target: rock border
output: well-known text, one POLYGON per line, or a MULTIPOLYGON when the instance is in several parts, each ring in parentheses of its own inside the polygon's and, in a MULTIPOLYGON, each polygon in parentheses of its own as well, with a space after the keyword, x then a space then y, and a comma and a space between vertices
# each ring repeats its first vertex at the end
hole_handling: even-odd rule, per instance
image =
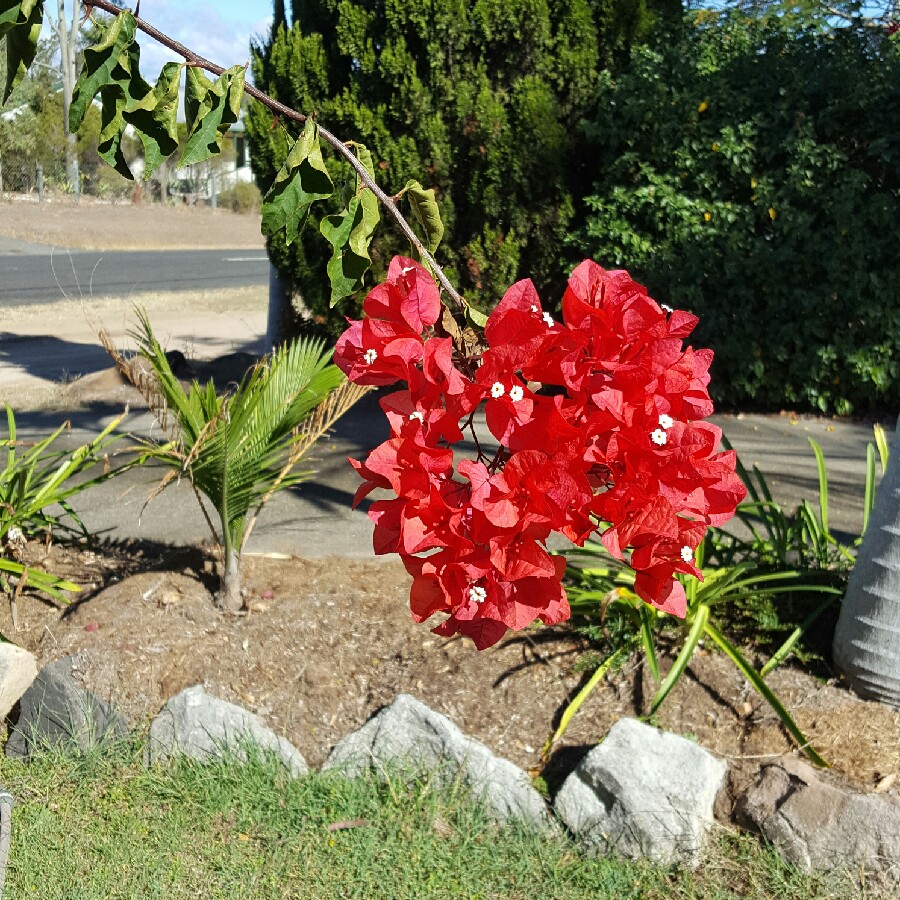
MULTIPOLYGON (((568 831, 584 851, 647 859, 666 865, 698 866, 719 812, 719 823, 757 832, 791 864, 807 872, 856 869, 879 873, 888 883, 900 885, 900 794, 861 792, 819 772, 795 757, 783 757, 762 767, 754 784, 740 794, 732 812, 724 813, 723 793, 730 767, 726 762, 688 739, 627 718, 620 719, 564 780, 551 806, 535 788, 527 773, 462 732, 451 719, 402 693, 334 747, 322 768, 353 779, 367 773, 464 785, 498 823, 519 822, 545 833, 568 831)), ((144 764, 161 764, 180 753, 201 761, 270 753, 296 778, 310 772, 301 752, 246 709, 214 697, 197 684, 170 699, 151 724, 144 764)), ((65 657, 46 666, 12 702, 5 754, 26 759, 44 744, 81 750, 130 735, 122 714, 76 682, 77 657, 65 657)), ((11 679, 7 698, 29 679, 29 659, 15 655, 24 672, 11 679)))

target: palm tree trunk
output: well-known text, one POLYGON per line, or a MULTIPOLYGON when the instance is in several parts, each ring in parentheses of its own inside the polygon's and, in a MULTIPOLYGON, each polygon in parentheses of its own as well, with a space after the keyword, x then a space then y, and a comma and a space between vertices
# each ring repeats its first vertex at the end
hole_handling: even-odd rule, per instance
POLYGON ((878 491, 867 531, 860 548, 855 566, 851 573, 836 629, 833 647, 834 660, 852 688, 863 697, 879 700, 900 710, 900 418, 898 422, 886 471, 878 491))
POLYGON ((231 548, 226 548, 218 600, 220 606, 228 612, 239 612, 243 609, 244 601, 242 593, 242 583, 240 567, 240 555, 231 548))

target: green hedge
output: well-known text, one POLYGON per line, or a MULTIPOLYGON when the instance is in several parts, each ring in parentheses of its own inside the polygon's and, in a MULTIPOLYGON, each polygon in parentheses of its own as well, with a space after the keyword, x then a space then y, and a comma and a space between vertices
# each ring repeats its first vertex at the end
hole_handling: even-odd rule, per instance
POLYGON ((693 310, 702 318, 695 340, 715 348, 714 387, 718 399, 730 405, 772 409, 789 406, 846 414, 900 406, 900 279, 897 259, 900 216, 900 43, 869 31, 842 29, 834 32, 777 18, 705 13, 679 42, 657 52, 636 49, 626 75, 601 77, 597 110, 584 128, 597 158, 597 181, 587 202, 590 216, 573 243, 607 266, 626 266, 664 301, 693 310))
MULTIPOLYGON (((658 22, 680 19, 680 0, 439 0, 426 4, 379 0, 295 0, 289 29, 284 3, 276 3, 274 31, 253 52, 254 83, 295 109, 314 112, 320 122, 342 138, 362 141, 372 152, 379 182, 394 195, 412 178, 436 190, 446 230, 437 257, 466 296, 489 308, 513 281, 528 276, 549 293, 560 290, 565 278, 565 243, 574 230, 577 201, 590 190, 590 171, 578 123, 593 107, 599 64, 651 33, 658 22)), ((343 318, 328 309, 328 285, 323 276, 330 249, 318 233, 319 218, 337 210, 322 206, 290 249, 279 240, 270 242, 270 256, 316 317, 334 332, 343 326, 343 318)), ((247 124, 253 164, 260 185, 270 184, 287 152, 289 134, 259 106, 250 113, 247 124)), ((373 279, 381 277, 392 254, 410 250, 389 224, 380 230, 372 247, 373 279)), ((336 183, 344 176, 333 162, 336 183)))

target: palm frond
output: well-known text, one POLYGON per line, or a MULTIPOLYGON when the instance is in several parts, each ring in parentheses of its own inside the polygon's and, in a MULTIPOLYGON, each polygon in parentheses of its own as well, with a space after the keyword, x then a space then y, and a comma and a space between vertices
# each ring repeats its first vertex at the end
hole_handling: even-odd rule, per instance
MULTIPOLYGON (((347 383, 339 370, 331 362, 331 352, 320 339, 301 339, 282 347, 250 369, 230 395, 217 396, 212 382, 202 385, 195 381, 187 392, 173 373, 164 352, 153 334, 146 312, 137 310, 138 326, 132 334, 141 354, 154 375, 156 395, 147 383, 141 393, 155 399, 154 411, 166 411, 177 427, 176 440, 148 451, 148 455, 189 478, 196 491, 210 499, 220 519, 223 544, 240 549, 260 511, 275 491, 297 483, 310 473, 295 471, 300 459, 367 390, 347 383), (248 524, 248 512, 255 507, 255 511, 248 524)), ((127 366, 126 375, 135 367, 127 366)))

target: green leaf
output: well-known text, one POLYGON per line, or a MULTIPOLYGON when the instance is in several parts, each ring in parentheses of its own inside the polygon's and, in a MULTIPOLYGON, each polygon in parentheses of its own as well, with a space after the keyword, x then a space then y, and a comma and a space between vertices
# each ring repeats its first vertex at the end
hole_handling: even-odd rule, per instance
POLYGON ((262 230, 264 234, 270 235, 284 229, 286 244, 290 245, 296 238, 305 223, 311 204, 316 201, 326 199, 332 195, 334 186, 328 174, 318 141, 318 129, 313 120, 308 118, 302 134, 292 147, 273 184, 264 198, 262 216, 262 230))
POLYGON ((215 82, 211 82, 197 66, 189 66, 187 70, 185 97, 185 113, 188 130, 188 140, 179 164, 183 167, 205 161, 220 151, 223 136, 238 119, 245 81, 245 67, 236 65, 223 73, 215 82))
POLYGON ((7 70, 3 98, 4 104, 27 71, 36 55, 42 25, 43 3, 32 0, 24 0, 20 3, 12 3, 8 0, 0 0, 0 37, 7 35, 7 70))
POLYGON ((177 124, 178 98, 182 65, 174 62, 165 64, 154 88, 146 93, 144 97, 129 104, 123 114, 124 121, 133 127, 143 145, 145 165, 144 178, 149 179, 153 173, 178 147, 177 124))
POLYGON ((69 129, 72 134, 80 128, 87 111, 95 96, 105 87, 119 83, 122 79, 129 80, 131 74, 128 50, 133 43, 136 30, 135 18, 128 10, 115 17, 104 31, 99 43, 86 49, 84 53, 84 67, 75 87, 69 114, 69 129))
POLYGON ((802 751, 817 765, 828 769, 829 765, 812 746, 793 718, 761 676, 749 663, 736 647, 732 645, 712 623, 707 621, 704 627, 705 632, 728 656, 757 691, 765 698, 777 715, 786 729, 794 738, 802 751))
POLYGON ((650 713, 654 715, 685 671, 698 645, 708 621, 710 611, 708 606, 701 604, 697 609, 690 631, 682 648, 665 679, 660 686, 652 702, 650 713))
POLYGON ((829 528, 829 513, 828 482, 826 466, 823 452, 820 445, 810 437, 808 440, 812 448, 816 458, 819 486, 819 496, 820 520, 823 531, 826 535, 830 533, 829 528))
MULTIPOLYGON (((357 192, 344 212, 324 218, 320 226, 321 233, 333 245, 333 253, 327 267, 331 288, 331 307, 360 288, 363 282, 363 278, 371 263, 368 247, 380 217, 377 199, 356 177, 357 192)), ((372 174, 372 155, 361 145, 356 146, 357 157, 372 174)))
POLYGON ((413 216, 424 232, 426 246, 431 255, 435 252, 443 236, 444 229, 435 195, 434 189, 425 190, 419 181, 410 180, 404 188, 404 192, 408 198, 413 216))
POLYGON ((558 727, 542 748, 541 759, 546 760, 567 729, 572 719, 612 666, 631 652, 631 645, 626 645, 619 648, 600 664, 589 680, 579 691, 567 707, 562 716, 558 727))
POLYGON ((122 152, 121 143, 126 127, 131 124, 143 143, 145 154, 145 177, 149 177, 162 161, 177 148, 176 117, 180 67, 173 62, 165 66, 156 87, 152 88, 140 74, 140 47, 135 43, 136 23, 130 12, 125 11, 109 24, 98 44, 85 50, 85 68, 76 86, 70 113, 70 129, 74 131, 81 125, 88 107, 98 93, 102 101, 101 124, 98 147, 99 155, 125 177, 131 178, 132 174, 122 152))
POLYGON ((22 3, 17 0, 0 0, 0 38, 6 34, 14 27, 20 23, 20 19, 27 19, 27 13, 24 12, 22 3))
POLYGON ((465 316, 467 324, 475 329, 483 331, 488 320, 488 315, 469 304, 465 306, 465 316))

